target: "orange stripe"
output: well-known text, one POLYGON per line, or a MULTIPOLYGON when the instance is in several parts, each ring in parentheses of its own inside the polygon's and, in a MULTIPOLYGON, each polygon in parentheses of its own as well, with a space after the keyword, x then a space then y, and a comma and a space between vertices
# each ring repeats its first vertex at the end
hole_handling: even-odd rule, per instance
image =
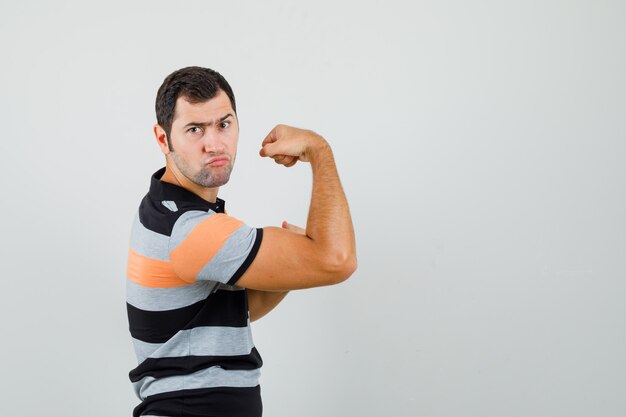
POLYGON ((232 233, 243 224, 243 222, 230 216, 220 213, 210 216, 196 225, 188 235, 177 248, 170 253, 170 258, 174 264, 177 274, 185 279, 194 279, 201 270, 213 257, 222 247, 232 233))
POLYGON ((141 255, 131 248, 129 251, 127 271, 127 276, 129 280, 145 287, 160 288, 171 288, 189 285, 194 281, 188 282, 178 277, 174 271, 171 262, 153 259, 141 255))

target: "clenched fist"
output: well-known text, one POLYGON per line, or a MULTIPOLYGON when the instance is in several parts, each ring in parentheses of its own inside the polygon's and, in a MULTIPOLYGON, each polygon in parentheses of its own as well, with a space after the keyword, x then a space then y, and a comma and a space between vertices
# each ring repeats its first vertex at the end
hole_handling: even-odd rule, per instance
POLYGON ((270 132, 262 142, 262 147, 259 153, 262 157, 270 157, 277 163, 289 167, 293 166, 297 161, 310 162, 312 155, 317 148, 323 147, 328 145, 324 138, 316 133, 310 130, 301 129, 285 125, 276 125, 270 132))

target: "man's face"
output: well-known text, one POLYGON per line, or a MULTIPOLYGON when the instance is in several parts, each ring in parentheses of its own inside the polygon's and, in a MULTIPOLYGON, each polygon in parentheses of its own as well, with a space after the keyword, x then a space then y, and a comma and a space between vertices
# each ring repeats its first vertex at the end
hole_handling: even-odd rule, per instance
POLYGON ((180 172, 191 181, 200 186, 207 187, 218 187, 227 183, 235 162, 239 130, 236 116, 228 97, 221 89, 215 97, 205 102, 193 104, 189 102, 182 96, 177 99, 170 137, 172 148, 169 155, 180 172))

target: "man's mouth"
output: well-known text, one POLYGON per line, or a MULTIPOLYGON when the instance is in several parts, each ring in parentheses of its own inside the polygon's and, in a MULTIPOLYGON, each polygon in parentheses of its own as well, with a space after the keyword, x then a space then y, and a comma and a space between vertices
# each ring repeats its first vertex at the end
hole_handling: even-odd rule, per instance
POLYGON ((209 166, 222 166, 227 164, 229 160, 227 157, 216 157, 209 160, 208 163, 209 166))

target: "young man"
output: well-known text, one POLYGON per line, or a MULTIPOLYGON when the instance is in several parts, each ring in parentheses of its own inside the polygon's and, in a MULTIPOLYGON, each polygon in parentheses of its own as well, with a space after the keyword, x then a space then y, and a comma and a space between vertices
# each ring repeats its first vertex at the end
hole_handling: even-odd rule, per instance
POLYGON ((134 409, 134 416, 262 416, 262 406, 258 379, 262 360, 252 341, 250 323, 272 310, 290 290, 336 284, 348 278, 356 268, 355 238, 347 201, 341 186, 329 143, 314 132, 281 125, 276 126, 261 143, 260 156, 271 158, 277 163, 289 168, 299 161, 311 163, 313 178, 312 195, 306 230, 283 222, 283 227, 253 228, 226 213, 224 200, 217 197, 220 186, 227 183, 235 162, 239 129, 234 95, 228 83, 219 73, 206 68, 188 67, 174 72, 165 79, 158 92, 156 102, 157 124, 153 127, 157 143, 165 156, 166 166, 152 175, 149 192, 142 200, 132 228, 127 275, 127 306, 130 330, 138 362, 129 375, 141 403, 134 409))

